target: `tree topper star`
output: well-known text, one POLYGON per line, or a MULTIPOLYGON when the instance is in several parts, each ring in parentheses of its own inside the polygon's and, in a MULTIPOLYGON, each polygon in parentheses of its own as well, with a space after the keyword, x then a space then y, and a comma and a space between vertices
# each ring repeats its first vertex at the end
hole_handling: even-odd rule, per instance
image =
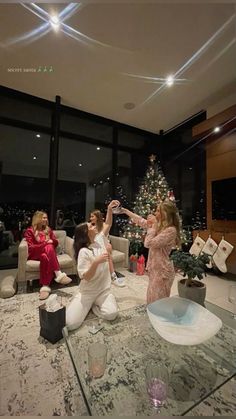
POLYGON ((154 163, 156 159, 156 157, 153 153, 152 155, 150 155, 149 159, 151 163, 154 163))

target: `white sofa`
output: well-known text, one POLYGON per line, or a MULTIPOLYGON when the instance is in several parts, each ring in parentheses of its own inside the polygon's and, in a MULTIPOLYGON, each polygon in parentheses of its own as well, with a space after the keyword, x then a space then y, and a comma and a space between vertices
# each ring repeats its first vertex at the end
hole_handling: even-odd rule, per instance
POLYGON ((115 270, 116 270, 122 267, 124 268, 128 268, 129 260, 129 240, 125 238, 111 235, 109 235, 109 239, 112 246, 112 258, 114 265, 115 270))
MULTIPOLYGON (((60 267, 62 271, 69 275, 76 275, 77 271, 76 262, 74 256, 73 239, 66 235, 66 231, 62 230, 54 230, 54 233, 59 242, 57 250, 57 255, 60 267)), ((22 239, 19 246, 18 253, 18 263, 17 282, 23 282, 30 281, 31 284, 33 279, 39 279, 39 266, 40 262, 33 260, 28 260, 28 245, 26 240, 22 239)))
MULTIPOLYGON (((73 239, 66 235, 66 231, 62 230, 54 230, 54 233, 59 242, 57 250, 57 256, 61 270, 68 275, 77 275, 77 268, 74 256, 73 239)), ((28 245, 26 240, 22 238, 18 251, 18 263, 17 282, 26 282, 28 281, 32 284, 33 279, 39 279, 39 261, 32 260, 28 260, 28 245)), ((118 269, 122 267, 128 268, 129 254, 129 240, 124 238, 110 235, 109 237, 112 247, 112 257, 115 269, 118 269)))

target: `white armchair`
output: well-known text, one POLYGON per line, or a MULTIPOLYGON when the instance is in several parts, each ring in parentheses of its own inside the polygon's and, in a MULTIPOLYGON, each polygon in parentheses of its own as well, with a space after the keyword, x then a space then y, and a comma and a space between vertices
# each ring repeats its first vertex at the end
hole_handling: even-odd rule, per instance
MULTIPOLYGON (((76 262, 74 256, 73 239, 67 236, 65 231, 61 230, 54 230, 54 233, 59 242, 57 249, 57 256, 61 270, 68 275, 77 275, 77 269, 76 262)), ((32 280, 39 279, 39 270, 40 262, 33 260, 28 260, 28 244, 26 240, 22 239, 19 246, 18 253, 18 263, 17 282, 24 282, 29 281, 32 285, 32 280)))
POLYGON ((111 235, 109 235, 109 239, 111 243, 112 247, 112 258, 114 265, 115 270, 124 267, 128 268, 129 260, 129 240, 125 238, 111 235))

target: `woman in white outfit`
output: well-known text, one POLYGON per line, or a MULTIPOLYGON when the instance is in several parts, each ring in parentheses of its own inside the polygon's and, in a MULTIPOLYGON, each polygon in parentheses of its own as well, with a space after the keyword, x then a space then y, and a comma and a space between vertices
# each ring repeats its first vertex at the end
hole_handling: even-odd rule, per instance
MULTIPOLYGON (((107 208, 107 212, 105 222, 103 220, 103 216, 100 210, 95 209, 91 212, 90 217, 90 222, 96 226, 98 234, 94 240, 102 245, 104 244, 106 249, 110 255, 112 254, 112 247, 110 243, 108 238, 110 230, 112 225, 113 219, 113 214, 112 209, 120 206, 120 202, 117 200, 112 200, 109 204, 107 208)), ((125 287, 125 281, 123 277, 118 277, 114 269, 113 261, 111 257, 109 259, 109 266, 111 278, 114 285, 121 287, 125 287)))
POLYGON ((109 254, 106 249, 102 240, 94 241, 97 234, 97 228, 90 223, 82 223, 77 226, 75 230, 74 246, 75 252, 75 256, 78 257, 77 262, 77 267, 78 273, 81 279, 78 292, 70 303, 66 310, 66 323, 70 330, 78 328, 82 324, 91 308, 96 316, 109 320, 114 320, 118 312, 118 307, 114 296, 110 293, 111 281, 109 267, 109 254))

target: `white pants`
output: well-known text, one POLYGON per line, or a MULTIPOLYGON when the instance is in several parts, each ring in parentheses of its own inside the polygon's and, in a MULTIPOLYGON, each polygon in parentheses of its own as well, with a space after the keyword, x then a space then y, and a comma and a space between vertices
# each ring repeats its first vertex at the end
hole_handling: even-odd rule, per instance
POLYGON ((83 294, 80 292, 75 296, 68 306, 66 310, 66 324, 69 330, 73 330, 77 328, 82 324, 91 308, 95 315, 101 318, 108 320, 114 320, 118 313, 118 307, 115 298, 109 289, 102 292, 96 296, 93 294, 83 294))

